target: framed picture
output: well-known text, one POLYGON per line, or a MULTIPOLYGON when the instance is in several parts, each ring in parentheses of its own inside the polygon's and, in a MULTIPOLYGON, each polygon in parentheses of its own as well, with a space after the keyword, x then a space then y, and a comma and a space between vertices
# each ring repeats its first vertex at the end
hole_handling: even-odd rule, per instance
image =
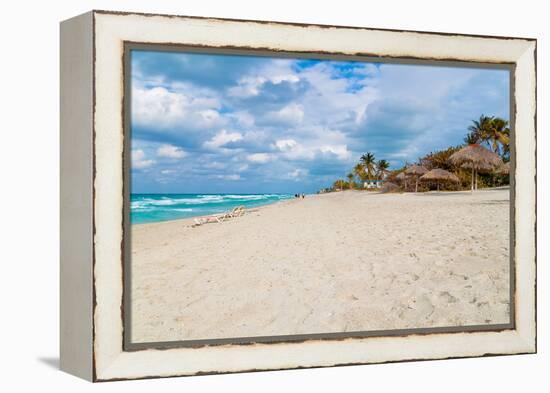
POLYGON ((61 369, 89 380, 96 381, 514 354, 536 353, 536 40, 529 39, 174 16, 93 11, 61 23, 61 369))

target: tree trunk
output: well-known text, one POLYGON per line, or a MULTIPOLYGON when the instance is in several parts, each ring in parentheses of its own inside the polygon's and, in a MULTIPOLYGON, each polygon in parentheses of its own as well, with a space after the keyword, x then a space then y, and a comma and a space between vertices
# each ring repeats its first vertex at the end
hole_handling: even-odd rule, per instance
POLYGON ((471 180, 471 192, 475 191, 474 190, 474 168, 472 165, 471 180))
POLYGON ((439 186, 439 182, 437 182, 437 189, 438 193, 440 189, 439 186))
POLYGON ((417 193, 418 189, 418 175, 416 178, 415 189, 415 193, 417 193))
POLYGON ((475 173, 475 190, 479 189, 478 188, 478 172, 476 168, 475 173))

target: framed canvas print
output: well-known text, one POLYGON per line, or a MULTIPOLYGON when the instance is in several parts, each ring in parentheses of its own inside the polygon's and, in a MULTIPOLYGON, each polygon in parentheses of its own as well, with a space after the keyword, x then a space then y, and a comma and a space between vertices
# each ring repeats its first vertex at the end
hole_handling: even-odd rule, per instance
POLYGON ((61 369, 89 380, 98 381, 498 355, 536 352, 536 40, 528 39, 173 16, 93 11, 61 23, 61 369))

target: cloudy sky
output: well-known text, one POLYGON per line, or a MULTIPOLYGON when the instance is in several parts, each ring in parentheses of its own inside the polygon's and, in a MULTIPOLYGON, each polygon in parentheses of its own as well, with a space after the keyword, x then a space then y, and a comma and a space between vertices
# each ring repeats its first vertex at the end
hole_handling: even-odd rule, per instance
POLYGON ((131 63, 132 87, 131 119, 132 193, 280 193, 315 192, 347 174, 363 153, 370 151, 379 159, 387 159, 394 169, 434 150, 461 143, 471 121, 483 114, 509 118, 509 71, 481 69, 279 58, 198 54, 133 50, 131 63))

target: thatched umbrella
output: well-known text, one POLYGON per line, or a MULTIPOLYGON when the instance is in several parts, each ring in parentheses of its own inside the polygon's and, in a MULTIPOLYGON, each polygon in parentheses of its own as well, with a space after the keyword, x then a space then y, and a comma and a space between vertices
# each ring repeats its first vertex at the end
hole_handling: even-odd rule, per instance
POLYGON ((437 185, 437 191, 439 191, 439 184, 441 181, 446 182, 453 182, 457 183, 460 182, 459 178, 455 174, 442 169, 437 168, 431 170, 419 178, 422 181, 435 181, 437 185))
POLYGON ((492 171, 495 170, 495 167, 486 163, 476 164, 471 163, 473 162, 466 162, 460 166, 465 169, 470 169, 474 168, 479 173, 487 173, 492 171))
POLYGON ((410 175, 415 177, 415 192, 417 192, 418 188, 418 182, 419 176, 421 176, 428 172, 428 171, 425 167, 418 165, 412 165, 405 170, 405 175, 410 175))
POLYGON ((398 182, 403 182, 404 189, 406 192, 407 185, 405 172, 403 171, 399 173, 395 178, 398 182))
POLYGON ((508 162, 503 164, 495 171, 499 174, 504 175, 509 175, 510 171, 510 162, 508 162))
POLYGON ((398 192, 400 189, 398 185, 394 183, 390 182, 385 182, 381 190, 382 193, 389 193, 398 192))
POLYGON ((464 168, 471 168, 472 172, 472 177, 471 190, 477 189, 477 175, 479 171, 485 171, 492 170, 502 165, 502 159, 495 153, 477 144, 471 144, 456 152, 450 156, 449 160, 454 165, 460 166, 464 168))

